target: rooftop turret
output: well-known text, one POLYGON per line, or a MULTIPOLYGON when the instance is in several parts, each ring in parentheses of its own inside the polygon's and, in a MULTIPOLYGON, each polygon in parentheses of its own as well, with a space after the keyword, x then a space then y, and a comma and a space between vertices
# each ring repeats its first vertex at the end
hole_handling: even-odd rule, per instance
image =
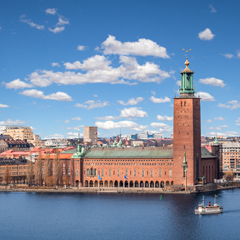
POLYGON ((181 86, 179 90, 180 95, 183 94, 187 94, 194 95, 195 91, 195 89, 193 87, 193 76, 194 72, 189 69, 189 64, 188 57, 186 57, 185 66, 186 66, 184 70, 182 71, 181 72, 181 86))

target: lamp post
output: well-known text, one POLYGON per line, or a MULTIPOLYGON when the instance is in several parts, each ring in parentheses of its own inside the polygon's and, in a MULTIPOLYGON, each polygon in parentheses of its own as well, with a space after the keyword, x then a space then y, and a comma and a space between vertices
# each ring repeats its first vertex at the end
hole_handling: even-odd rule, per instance
POLYGON ((183 165, 182 163, 183 170, 185 177, 185 191, 187 191, 187 168, 188 166, 186 160, 186 155, 184 151, 184 156, 183 165))

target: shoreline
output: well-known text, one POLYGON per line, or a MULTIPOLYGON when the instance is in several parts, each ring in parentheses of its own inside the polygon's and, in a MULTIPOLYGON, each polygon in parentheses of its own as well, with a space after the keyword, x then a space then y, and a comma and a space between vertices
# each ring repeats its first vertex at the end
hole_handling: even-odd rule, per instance
POLYGON ((23 192, 54 193, 82 193, 103 194, 120 194, 124 193, 145 194, 160 194, 158 193, 165 194, 191 194, 207 192, 222 190, 226 190, 240 188, 240 186, 221 186, 220 188, 218 184, 218 187, 214 189, 213 188, 209 189, 203 189, 200 191, 189 190, 187 191, 172 191, 160 189, 152 188, 151 189, 147 188, 106 188, 100 187, 102 188, 97 188, 93 187, 89 188, 82 187, 78 188, 76 187, 70 188, 64 189, 66 188, 52 189, 47 189, 41 188, 43 189, 35 188, 37 189, 19 188, 9 188, 5 187, 5 188, 1 187, 0 192, 23 192))

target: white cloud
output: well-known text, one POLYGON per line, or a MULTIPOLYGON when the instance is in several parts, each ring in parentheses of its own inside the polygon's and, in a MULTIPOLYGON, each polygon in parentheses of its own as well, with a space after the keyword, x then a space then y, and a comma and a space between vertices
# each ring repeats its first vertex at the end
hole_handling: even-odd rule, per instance
POLYGON ((29 84, 20 80, 21 79, 17 79, 15 80, 14 80, 11 82, 5 84, 7 89, 13 89, 26 88, 30 88, 34 86, 31 84, 29 84))
POLYGON ((145 130, 148 126, 146 126, 140 125, 134 122, 130 121, 125 121, 115 122, 111 121, 107 121, 105 122, 96 122, 95 125, 100 128, 110 130, 108 129, 121 128, 129 128, 137 131, 141 131, 145 130))
POLYGON ((99 120, 111 121, 121 119, 121 117, 119 116, 113 117, 115 116, 107 116, 103 117, 94 117, 99 120))
POLYGON ((239 104, 238 100, 232 100, 227 103, 229 104, 224 104, 220 103, 217 105, 218 107, 227 108, 233 110, 238 109, 236 108, 240 108, 240 102, 239 104))
POLYGON ((173 119, 173 117, 171 117, 164 115, 166 116, 157 115, 157 119, 161 121, 172 121, 173 119))
POLYGON ((85 46, 79 45, 77 48, 77 50, 82 51, 86 49, 86 47, 85 46))
POLYGON ((60 67, 59 63, 57 63, 53 62, 52 65, 53 67, 58 66, 56 67, 60 67))
POLYGON ((70 62, 64 63, 64 65, 66 68, 67 69, 72 69, 76 70, 81 69, 85 71, 92 70, 109 70, 113 69, 109 66, 111 63, 112 62, 105 57, 105 56, 96 55, 94 56, 89 58, 83 61, 83 63, 81 63, 78 61, 77 61, 73 63, 68 63, 70 62))
POLYGON ((212 123, 212 120, 210 119, 205 122, 207 123, 212 123))
POLYGON ((57 13, 57 9, 55 8, 49 8, 44 11, 48 14, 55 15, 57 13))
POLYGON ((83 120, 79 117, 74 117, 76 118, 72 118, 72 120, 79 121, 83 120))
POLYGON ((128 100, 129 101, 125 103, 121 100, 118 100, 117 102, 122 105, 136 105, 140 102, 144 100, 144 98, 140 97, 135 98, 137 99, 132 98, 128 100))
POLYGON ((97 101, 93 100, 89 100, 87 101, 83 104, 79 104, 78 102, 75 106, 76 107, 85 108, 89 110, 93 109, 94 108, 100 108, 110 105, 109 102, 105 101, 101 102, 100 100, 97 101))
POLYGON ((20 94, 36 98, 39 98, 47 100, 47 99, 51 100, 64 101, 72 101, 72 98, 67 94, 63 92, 59 92, 47 95, 44 95, 44 92, 34 89, 30 89, 32 90, 26 90, 20 93, 20 94))
POLYGON ((40 25, 35 23, 30 20, 32 19, 28 19, 24 18, 27 17, 25 15, 21 15, 20 17, 20 21, 26 23, 32 27, 34 27, 40 30, 43 30, 44 29, 44 25, 40 25))
POLYGON ((65 123, 70 123, 70 121, 68 119, 63 122, 65 123))
POLYGON ((237 57, 240 58, 240 50, 237 54, 237 57))
POLYGON ((156 94, 156 92, 155 91, 151 91, 151 94, 155 96, 156 94))
POLYGON ((225 85, 223 81, 223 80, 218 79, 211 77, 213 78, 210 78, 200 79, 199 82, 204 84, 209 85, 215 86, 224 87, 225 85))
POLYGON ((222 128, 228 128, 230 126, 224 125, 219 126, 222 128))
POLYGON ((173 128, 173 127, 168 125, 164 123, 158 123, 154 122, 149 125, 154 128, 159 128, 159 131, 162 132, 172 132, 173 128))
POLYGON ((197 91, 196 96, 200 97, 202 101, 215 101, 214 97, 209 94, 210 93, 202 92, 198 92, 197 91))
POLYGON ((59 17, 58 21, 56 25, 58 26, 59 25, 63 25, 70 24, 68 20, 66 18, 65 20, 63 16, 59 16, 59 17))
POLYGON ((214 39, 212 38, 216 35, 212 34, 212 33, 210 29, 208 28, 206 28, 206 29, 198 34, 198 37, 202 40, 209 40, 214 39))
POLYGON ((48 28, 48 30, 56 34, 57 33, 61 32, 65 30, 65 27, 63 26, 61 27, 55 27, 54 29, 50 28, 48 28))
MULTIPOLYGON (((155 82, 159 83, 166 78, 171 77, 168 73, 159 69, 159 66, 153 63, 147 62, 143 65, 139 65, 136 60, 136 58, 121 56, 119 57, 121 65, 116 68, 109 66, 112 62, 103 56, 96 55, 96 56, 89 58, 85 60, 81 63, 77 61, 73 63, 64 63, 66 69, 80 69, 88 72, 84 74, 80 72, 76 73, 71 71, 63 72, 56 72, 44 70, 40 71, 35 71, 29 75, 30 81, 34 84, 38 86, 48 86, 53 82, 58 84, 73 85, 77 84, 96 83, 126 84, 130 85, 131 83, 125 81, 122 79, 133 80, 143 82, 155 82)), ((131 84, 137 84, 136 82, 131 84)))
POLYGON ((4 104, 0 104, 0 108, 9 108, 9 106, 4 104))
POLYGON ((216 120, 220 120, 221 121, 225 119, 222 117, 213 118, 216 120))
POLYGON ((154 103, 162 103, 171 102, 170 98, 169 98, 165 96, 165 98, 156 98, 153 96, 152 95, 149 99, 154 103))
POLYGON ((137 82, 133 82, 125 81, 122 79, 120 80, 115 82, 111 82, 111 84, 115 85, 113 84, 120 84, 133 85, 137 85, 138 83, 137 82))
POLYGON ((232 54, 220 54, 223 56, 230 59, 234 57, 234 55, 232 54))
POLYGON ((5 121, 0 121, 0 125, 22 125, 26 123, 26 121, 21 120, 17 119, 17 120, 8 119, 5 121))
POLYGON ((214 13, 218 12, 217 11, 213 6, 214 5, 210 5, 209 7, 211 12, 214 13))
POLYGON ((95 94, 93 96, 97 98, 99 96, 95 94))
POLYGON ((176 83, 180 88, 181 84, 181 81, 177 81, 176 83))
MULTIPOLYGON (((239 133, 234 131, 227 131, 224 133, 218 132, 218 136, 229 137, 234 137, 239 136, 239 133)), ((215 136, 216 134, 216 132, 211 132, 206 135, 215 136)))
POLYGON ((172 70, 168 73, 172 75, 173 74, 175 74, 175 72, 176 71, 172 70))
POLYGON ((81 137, 83 137, 83 134, 79 134, 75 132, 69 132, 65 134, 68 139, 76 138, 81 137))
POLYGON ((125 109, 121 110, 121 112, 120 116, 126 118, 142 117, 148 117, 148 116, 147 112, 146 112, 142 110, 139 110, 142 108, 133 107, 131 108, 123 108, 125 109))
POLYGON ((159 45, 151 40, 147 39, 139 39, 138 42, 125 42, 123 43, 117 40, 116 40, 115 36, 108 35, 110 36, 101 44, 101 48, 103 49, 104 54, 110 54, 129 55, 148 56, 152 56, 164 58, 170 58, 167 53, 165 48, 159 45))
POLYGON ((235 122, 240 123, 240 117, 236 120, 235 121, 235 122))
POLYGON ((51 134, 53 135, 49 135, 44 138, 45 139, 64 139, 64 136, 61 134, 51 134))
POLYGON ((210 130, 213 129, 220 131, 221 131, 221 127, 209 127, 210 130))

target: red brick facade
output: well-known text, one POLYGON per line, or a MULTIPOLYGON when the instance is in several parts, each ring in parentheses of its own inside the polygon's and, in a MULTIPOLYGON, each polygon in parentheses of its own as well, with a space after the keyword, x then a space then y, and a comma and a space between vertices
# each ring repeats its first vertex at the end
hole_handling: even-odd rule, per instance
POLYGON ((199 170, 199 164, 201 157, 201 134, 200 111, 200 99, 193 96, 192 98, 174 98, 174 142, 173 146, 174 152, 173 159, 174 157, 174 169, 173 171, 176 184, 185 184, 185 179, 182 166, 185 152, 185 154, 188 167, 187 176, 189 185, 194 185, 197 183, 197 179, 199 170))

